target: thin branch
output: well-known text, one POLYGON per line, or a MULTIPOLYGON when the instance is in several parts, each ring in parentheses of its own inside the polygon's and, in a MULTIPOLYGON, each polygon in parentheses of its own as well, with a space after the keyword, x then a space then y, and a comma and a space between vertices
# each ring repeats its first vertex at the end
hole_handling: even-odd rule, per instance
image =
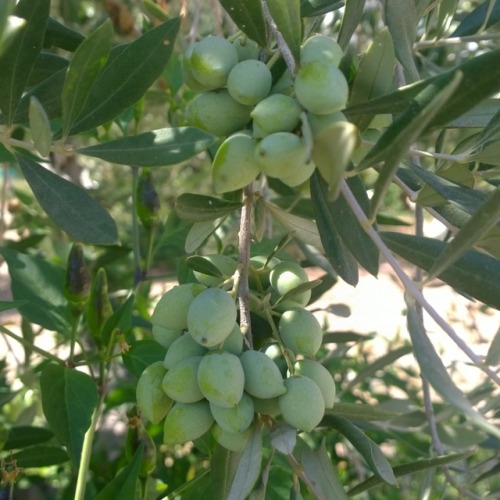
POLYGON ((353 212, 358 220, 363 226, 372 240, 386 260, 391 266, 409 294, 419 303, 436 323, 455 343, 469 358, 477 367, 485 372, 491 380, 500 386, 500 377, 492 370, 483 364, 482 358, 474 353, 460 336, 455 331, 437 312, 425 298, 421 291, 414 282, 403 270, 389 249, 385 244, 376 230, 370 225, 367 217, 355 198, 344 179, 341 184, 341 190, 353 212))
POLYGON ((433 40, 423 41, 418 42, 413 45, 416 50, 430 48, 444 46, 464 44, 471 42, 491 41, 500 39, 500 33, 496 32, 497 33, 489 33, 478 35, 473 35, 461 37, 454 37, 450 38, 433 40))

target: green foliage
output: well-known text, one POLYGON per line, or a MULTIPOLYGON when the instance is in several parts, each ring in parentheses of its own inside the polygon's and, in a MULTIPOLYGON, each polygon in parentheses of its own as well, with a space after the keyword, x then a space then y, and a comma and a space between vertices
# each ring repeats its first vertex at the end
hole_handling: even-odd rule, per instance
POLYGON ((493 332, 482 357, 427 300, 426 287, 437 280, 492 316, 500 307, 500 199, 499 194, 500 50, 496 45, 500 2, 346 1, 315 0, 219 1, 227 16, 215 15, 211 5, 185 3, 186 26, 175 3, 144 1, 142 11, 130 2, 119 2, 120 15, 113 16, 102 2, 61 2, 21 0, 0 5, 0 154, 1 170, 0 255, 9 274, 11 295, 0 301, 0 334, 23 347, 16 361, 5 350, 0 361, 0 488, 17 492, 40 484, 54 488, 56 498, 208 498, 221 499, 344 498, 367 493, 374 499, 499 495, 498 371, 500 332, 493 332), (406 329, 383 345, 384 332, 341 331, 330 315, 346 313, 344 304, 332 303, 339 280, 356 287, 366 272, 378 278, 383 258, 404 285, 406 329), (479 374, 465 386, 457 382, 462 360, 446 365, 436 344, 446 333, 479 374), (442 222, 445 236, 427 235, 427 221, 442 222), (427 333, 427 314, 440 329, 427 333), (5 319, 16 310, 16 325, 5 319))

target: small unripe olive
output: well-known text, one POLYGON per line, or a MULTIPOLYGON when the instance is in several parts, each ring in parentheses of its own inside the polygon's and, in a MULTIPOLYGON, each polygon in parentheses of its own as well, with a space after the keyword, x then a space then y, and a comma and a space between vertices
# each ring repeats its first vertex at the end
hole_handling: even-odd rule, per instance
POLYGON ((167 329, 177 330, 181 331, 187 328, 187 312, 189 307, 194 299, 201 291, 205 290, 206 287, 200 284, 186 283, 175 287, 166 292, 159 300, 154 309, 151 319, 151 323, 167 329))
POLYGON ((321 346, 323 338, 323 331, 320 324, 314 315, 309 311, 305 309, 297 307, 284 312, 279 321, 279 328, 280 336, 285 346, 296 354, 302 354, 308 356, 314 356, 321 346))
POLYGON ((263 62, 256 60, 246 60, 235 65, 228 76, 227 87, 229 94, 236 100, 242 104, 247 105, 255 105, 269 94, 272 84, 272 75, 270 70, 263 62))
POLYGON ((235 325, 229 336, 228 336, 220 346, 220 349, 239 356, 243 349, 243 344, 244 340, 243 335, 239 326, 236 322, 235 325))
POLYGON ((328 128, 331 124, 339 122, 343 122, 347 121, 345 115, 341 111, 337 111, 330 114, 320 114, 308 113, 308 118, 311 129, 313 136, 317 135, 328 128))
POLYGON ((309 111, 318 114, 328 114, 343 109, 347 103, 348 95, 348 84, 343 74, 334 64, 323 61, 316 60, 301 66, 296 76, 295 83, 296 96, 301 105, 309 111))
POLYGON ((261 347, 260 351, 264 353, 268 357, 276 364, 282 376, 282 378, 286 378, 288 370, 288 366, 281 349, 277 343, 273 342, 265 345, 261 347))
POLYGON ((259 57, 259 53, 260 49, 258 43, 250 39, 245 36, 241 36, 233 41, 234 46, 238 54, 238 58, 240 62, 251 59, 256 59, 259 57))
POLYGON ((208 89, 217 89, 225 86, 231 69, 238 63, 238 55, 236 49, 232 43, 222 37, 216 36, 209 36, 193 44, 189 61, 192 74, 201 85, 208 89))
POLYGON ((202 358, 201 356, 196 356, 181 360, 170 370, 166 373, 162 381, 162 388, 167 395, 175 401, 186 403, 193 403, 202 400, 204 397, 199 387, 197 379, 197 371, 202 358))
POLYGON ((308 38, 301 47, 300 56, 300 64, 303 65, 313 61, 326 61, 338 66, 343 55, 342 47, 332 38, 328 36, 319 34, 308 38))
POLYGON ((242 132, 237 132, 229 137, 221 144, 216 153, 212 166, 212 178, 214 190, 217 194, 233 191, 240 189, 252 182, 257 177, 260 172, 260 168, 255 158, 256 141, 247 134, 242 132))
POLYGON ((249 283, 251 289, 266 289, 270 285, 269 277, 271 270, 281 261, 275 257, 274 257, 267 263, 268 257, 263 255, 258 255, 250 258, 249 283))
POLYGON ((256 158, 263 172, 270 177, 276 177, 289 186, 296 186, 304 182, 311 176, 315 169, 315 165, 309 157, 307 149, 301 138, 294 134, 289 132, 277 132, 265 137, 258 145, 256 149, 256 158))
POLYGON ((284 72, 276 82, 271 89, 271 94, 284 94, 290 96, 294 94, 294 80, 289 70, 287 68, 284 72))
POLYGON ((233 330, 237 315, 237 310, 234 300, 226 291, 216 288, 210 288, 205 290, 196 297, 191 304, 188 311, 188 330, 193 339, 201 345, 207 347, 212 347, 223 342, 233 330))
POLYGON ((240 360, 236 355, 221 350, 209 351, 203 358, 198 369, 198 381, 200 388, 206 399, 212 403, 225 408, 233 408, 238 404, 242 397, 244 389, 244 372, 240 360))
POLYGON ((325 408, 329 409, 333 408, 336 393, 335 382, 330 372, 321 364, 315 360, 307 359, 303 359, 296 362, 294 366, 296 375, 301 375, 309 378, 315 382, 321 390, 325 403, 325 408))
MULTIPOLYGON (((284 295, 298 286, 309 281, 307 274, 303 268, 298 264, 294 262, 289 262, 283 261, 274 267, 270 274, 270 282, 272 289, 278 297, 284 295)), ((284 302, 282 306, 295 305, 299 305, 303 306, 307 305, 311 296, 311 291, 309 290, 294 296, 291 299, 284 302)))
POLYGON ((203 256, 203 258, 214 265, 225 276, 221 277, 205 274, 195 270, 193 273, 198 282, 206 286, 216 286, 228 277, 232 276, 236 270, 237 264, 236 260, 227 255, 221 254, 212 254, 203 256))
POLYGON ((186 333, 174 341, 168 349, 163 362, 164 367, 169 370, 173 369, 176 364, 185 359, 197 356, 203 356, 208 350, 195 341, 190 335, 186 333))
POLYGON ((176 330, 165 328, 156 324, 152 324, 152 333, 153 337, 159 344, 168 349, 174 341, 180 337, 183 333, 182 330, 176 330))
POLYGON ((204 435, 210 428, 215 421, 210 410, 209 404, 206 400, 193 403, 176 403, 168 413, 164 423, 164 431, 163 442, 168 445, 181 444, 194 440, 204 435))
POLYGON ((275 93, 269 96, 264 99, 257 104, 250 114, 253 120, 253 136, 257 138, 261 138, 276 132, 292 132, 299 124, 302 110, 297 100, 287 95, 275 93))
POLYGON ((192 46, 186 52, 184 56, 181 61, 181 69, 183 80, 186 85, 193 90, 197 92, 203 92, 209 90, 199 82, 194 76, 191 67, 190 59, 192 51, 192 46))
POLYGON ((306 377, 289 377, 285 382, 287 392, 283 395, 279 397, 279 405, 284 421, 296 429, 308 432, 312 431, 321 421, 324 415, 325 407, 323 396, 319 388, 314 381, 306 377))
POLYGON ((286 391, 282 376, 278 367, 272 359, 262 352, 251 350, 247 350, 239 357, 245 374, 245 391, 251 395, 263 399, 267 399, 279 396, 286 391))
POLYGON ((190 104, 189 109, 189 115, 191 124, 208 132, 220 137, 227 136, 244 128, 250 122, 250 113, 253 107, 243 105, 232 98, 226 88, 214 91, 204 92, 196 96, 190 104))
POLYGON ((150 365, 144 370, 139 378, 136 388, 136 399, 138 408, 143 416, 153 423, 158 423, 167 413, 173 404, 172 399, 166 395, 162 388, 162 381, 167 371, 164 367, 161 361, 155 362, 150 365))
POLYGON ((223 429, 216 423, 210 429, 213 436, 218 443, 226 449, 240 453, 242 453, 245 449, 249 439, 252 432, 252 428, 251 427, 240 433, 236 433, 228 432, 223 429))
POLYGON ((254 414, 254 407, 252 399, 249 395, 244 393, 240 401, 235 407, 229 408, 220 407, 210 402, 210 407, 216 423, 225 431, 235 433, 239 433, 244 431, 249 428, 253 420, 254 414))

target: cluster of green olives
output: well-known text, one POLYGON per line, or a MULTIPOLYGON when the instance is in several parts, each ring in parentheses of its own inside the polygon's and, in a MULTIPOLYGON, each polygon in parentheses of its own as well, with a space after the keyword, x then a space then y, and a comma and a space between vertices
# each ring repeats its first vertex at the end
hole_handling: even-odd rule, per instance
POLYGON ((326 410, 334 405, 335 385, 330 372, 313 358, 322 344, 322 328, 314 315, 303 307, 310 298, 310 290, 280 302, 279 298, 308 279, 304 270, 297 264, 274 259, 269 263, 263 258, 253 258, 251 270, 255 285, 260 289, 265 285, 281 315, 276 325, 280 337, 259 350, 247 349, 237 319, 237 309, 234 298, 230 293, 219 287, 225 276, 230 277, 236 269, 236 260, 224 255, 213 255, 205 257, 220 270, 224 277, 216 277, 194 272, 198 283, 187 283, 176 286, 165 293, 158 302, 151 317, 154 338, 167 349, 164 361, 153 363, 144 370, 137 384, 137 405, 142 415, 153 423, 164 421, 164 443, 170 445, 196 440, 208 432, 223 446, 232 451, 243 451, 250 436, 253 423, 262 415, 279 419, 301 431, 312 431, 320 422, 326 410), (288 355, 288 364, 283 355, 285 349, 288 355))
POLYGON ((275 83, 269 67, 259 59, 259 48, 255 42, 240 37, 233 42, 218 36, 210 36, 195 43, 187 52, 183 60, 183 73, 186 84, 198 93, 190 105, 190 120, 192 124, 224 139, 215 156, 212 167, 213 186, 216 193, 223 193, 239 189, 250 183, 262 172, 293 187, 304 183, 312 174, 315 168, 312 145, 307 145, 302 134, 302 122, 308 120, 313 137, 334 122, 346 120, 340 110, 344 108, 348 97, 348 83, 338 67, 343 53, 336 40, 324 35, 315 35, 305 41, 301 48, 300 61, 296 74, 292 76, 288 71, 275 83))

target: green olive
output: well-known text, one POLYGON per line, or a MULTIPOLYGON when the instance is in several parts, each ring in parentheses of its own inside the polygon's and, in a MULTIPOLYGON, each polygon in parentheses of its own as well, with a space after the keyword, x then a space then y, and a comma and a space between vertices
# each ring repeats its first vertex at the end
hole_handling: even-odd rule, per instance
POLYGON ((235 65, 229 74, 227 82, 227 88, 230 95, 237 101, 245 105, 254 105, 266 97, 270 93, 272 82, 272 77, 271 72, 267 66, 259 60, 250 60, 242 61, 235 65))
POLYGON ((279 323, 279 330, 281 339, 286 347, 296 354, 302 354, 308 356, 314 356, 322 345, 323 337, 323 331, 319 322, 311 312, 302 308, 297 307, 286 311, 282 314, 279 323))

